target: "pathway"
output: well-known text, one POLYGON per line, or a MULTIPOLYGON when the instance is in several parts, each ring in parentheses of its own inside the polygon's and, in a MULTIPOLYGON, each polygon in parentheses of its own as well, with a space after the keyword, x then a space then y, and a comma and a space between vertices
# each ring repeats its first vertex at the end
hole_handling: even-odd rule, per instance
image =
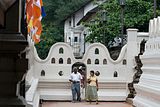
POLYGON ((98 106, 97 104, 96 106, 95 102, 92 102, 90 105, 89 102, 80 102, 76 103, 66 102, 43 102, 43 103, 42 107, 132 107, 132 106, 124 102, 99 102, 98 106))

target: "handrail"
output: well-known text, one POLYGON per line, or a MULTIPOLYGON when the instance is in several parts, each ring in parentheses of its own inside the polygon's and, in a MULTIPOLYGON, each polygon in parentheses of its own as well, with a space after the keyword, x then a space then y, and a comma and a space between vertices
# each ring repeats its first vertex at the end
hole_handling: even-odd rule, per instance
POLYGON ((32 82, 31 86, 26 93, 26 101, 29 102, 33 102, 35 94, 37 90, 38 84, 39 79, 34 79, 32 82))

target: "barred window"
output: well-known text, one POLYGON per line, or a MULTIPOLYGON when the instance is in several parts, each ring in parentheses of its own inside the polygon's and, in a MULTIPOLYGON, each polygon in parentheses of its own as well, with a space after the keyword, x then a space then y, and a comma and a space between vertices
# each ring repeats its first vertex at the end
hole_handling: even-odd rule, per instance
POLYGON ((59 64, 63 64, 63 59, 61 57, 59 60, 59 64))

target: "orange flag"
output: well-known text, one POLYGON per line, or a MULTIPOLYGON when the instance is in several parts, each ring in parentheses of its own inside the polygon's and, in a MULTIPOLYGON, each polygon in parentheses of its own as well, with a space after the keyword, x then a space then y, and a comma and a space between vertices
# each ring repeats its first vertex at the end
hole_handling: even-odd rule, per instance
POLYGON ((40 37, 42 30, 42 26, 41 22, 42 16, 45 16, 43 5, 43 4, 42 0, 26 0, 26 13, 27 19, 28 29, 28 33, 31 34, 33 41, 36 43, 40 42, 40 37))

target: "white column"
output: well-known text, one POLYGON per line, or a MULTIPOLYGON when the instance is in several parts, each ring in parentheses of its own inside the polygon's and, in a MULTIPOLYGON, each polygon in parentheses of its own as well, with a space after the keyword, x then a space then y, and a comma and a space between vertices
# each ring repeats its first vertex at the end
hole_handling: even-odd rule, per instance
POLYGON ((160 17, 158 17, 157 20, 157 36, 160 37, 160 17))
POLYGON ((157 18, 154 18, 153 23, 153 35, 155 39, 157 35, 157 18))
POLYGON ((134 73, 134 65, 135 67, 134 63, 135 65, 134 58, 137 54, 138 55, 137 49, 138 51, 137 38, 137 33, 138 29, 127 29, 128 40, 126 41, 128 41, 127 44, 127 73, 126 74, 128 75, 126 75, 128 82, 132 82, 134 73))
POLYGON ((74 34, 72 30, 71 29, 71 34, 70 38, 71 37, 70 41, 71 43, 71 47, 73 45, 74 41, 74 34))
POLYGON ((150 20, 149 25, 149 37, 152 38, 153 36, 153 20, 150 20))
POLYGON ((149 39, 145 45, 145 50, 144 54, 150 54, 152 49, 152 44, 154 40, 154 23, 155 23, 153 19, 152 18, 149 22, 149 39))

